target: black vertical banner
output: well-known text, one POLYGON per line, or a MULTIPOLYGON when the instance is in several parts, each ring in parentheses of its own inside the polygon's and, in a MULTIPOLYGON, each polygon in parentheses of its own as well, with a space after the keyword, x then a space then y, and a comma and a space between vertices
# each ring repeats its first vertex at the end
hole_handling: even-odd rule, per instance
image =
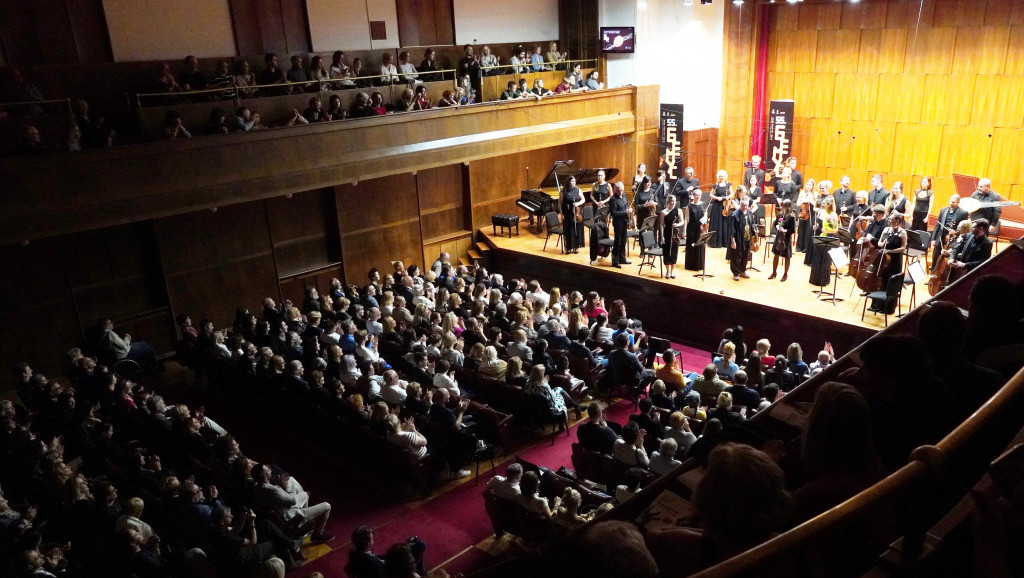
POLYGON ((683 104, 669 104, 661 103, 660 108, 659 139, 659 154, 663 160, 663 165, 667 173, 667 182, 671 183, 682 176, 683 170, 683 153, 682 149, 683 135, 683 104))
POLYGON ((766 170, 774 170, 785 162, 785 159, 792 155, 792 146, 794 111, 794 100, 771 100, 768 118, 768 136, 764 158, 766 170))

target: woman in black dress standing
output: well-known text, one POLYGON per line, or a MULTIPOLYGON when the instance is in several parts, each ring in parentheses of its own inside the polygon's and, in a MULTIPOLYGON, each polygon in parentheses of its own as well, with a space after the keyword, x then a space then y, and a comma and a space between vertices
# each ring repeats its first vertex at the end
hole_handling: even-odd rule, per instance
POLYGON ((777 204, 785 200, 789 200, 794 203, 797 199, 798 185, 792 179, 792 170, 788 167, 783 167, 775 184, 774 191, 777 204))
POLYGON ((686 228, 684 268, 693 271, 701 271, 704 267, 704 246, 695 246, 696 242, 707 229, 705 212, 700 203, 701 193, 699 189, 694 189, 690 194, 690 201, 686 208, 688 215, 686 222, 686 228))
POLYGON ((897 181, 892 185, 889 198, 886 204, 886 214, 891 215, 894 211, 899 213, 905 217, 907 214, 908 199, 903 193, 904 186, 902 181, 897 181))
POLYGON ((560 209, 562 216, 564 239, 563 248, 566 253, 577 253, 581 245, 582 236, 578 230, 580 226, 576 217, 577 208, 584 203, 584 198, 576 184, 574 175, 563 189, 560 198, 560 209))
POLYGON ((709 225, 709 230, 715 232, 708 244, 711 248, 720 248, 728 246, 728 241, 731 237, 731 230, 729 229, 730 215, 723 215, 725 204, 732 196, 732 185, 727 180, 728 176, 726 170, 719 170, 716 176, 717 182, 711 187, 710 196, 711 200, 707 209, 709 225))
POLYGON ((916 231, 928 231, 928 217, 931 211, 934 197, 934 192, 932 188, 932 180, 930 176, 926 176, 922 179, 920 189, 914 193, 913 216, 912 223, 910 229, 916 231))
POLYGON ((663 251, 663 262, 666 270, 665 277, 675 279, 674 271, 678 257, 678 243, 675 232, 683 225, 682 216, 677 206, 675 195, 668 195, 666 199, 666 207, 658 213, 658 225, 655 230, 660 237, 659 242, 663 251))
POLYGON ((808 179, 805 183, 804 188, 800 190, 797 203, 800 212, 797 225, 797 237, 796 250, 803 253, 809 251, 813 234, 813 227, 815 216, 815 187, 816 183, 814 179, 808 179))
MULTIPOLYGON (((903 257, 907 244, 907 236, 906 231, 903 227, 903 218, 901 214, 893 213, 888 216, 889 225, 880 236, 878 246, 889 259, 888 265, 884 265, 879 275, 883 282, 883 290, 887 286, 889 278, 901 272, 903 264, 903 257)), ((875 312, 883 312, 892 313, 896 308, 896 301, 890 302, 886 299, 873 299, 869 310, 875 312)))
POLYGON ((657 211, 657 201, 652 190, 652 184, 650 179, 645 177, 645 180, 639 181, 633 200, 635 211, 636 224, 638 228, 642 228, 645 221, 650 217, 656 215, 657 211))
POLYGON ((773 263, 773 272, 767 279, 776 279, 780 256, 784 260, 784 273, 780 281, 786 282, 793 252, 793 236, 796 226, 796 219, 792 210, 792 202, 789 198, 781 202, 780 211, 775 222, 775 240, 771 249, 774 254, 773 263))

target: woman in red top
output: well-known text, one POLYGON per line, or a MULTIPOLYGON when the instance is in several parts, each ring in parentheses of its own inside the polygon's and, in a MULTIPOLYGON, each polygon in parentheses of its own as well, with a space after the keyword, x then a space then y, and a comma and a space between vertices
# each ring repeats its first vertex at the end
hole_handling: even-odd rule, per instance
POLYGON ((597 292, 592 291, 588 293, 587 299, 582 308, 583 313, 585 314, 590 321, 595 320, 599 315, 608 313, 604 305, 604 299, 599 296, 597 292))

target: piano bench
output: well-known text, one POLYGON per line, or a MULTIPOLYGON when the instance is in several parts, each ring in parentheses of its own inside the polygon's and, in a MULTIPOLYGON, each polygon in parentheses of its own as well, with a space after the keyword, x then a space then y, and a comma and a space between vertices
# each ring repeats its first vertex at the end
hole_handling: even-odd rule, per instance
POLYGON ((497 235, 497 229, 501 227, 503 235, 507 231, 509 239, 512 237, 512 229, 515 228, 515 232, 518 237, 519 233, 519 216, 510 214, 497 214, 491 216, 492 228, 492 234, 497 235))

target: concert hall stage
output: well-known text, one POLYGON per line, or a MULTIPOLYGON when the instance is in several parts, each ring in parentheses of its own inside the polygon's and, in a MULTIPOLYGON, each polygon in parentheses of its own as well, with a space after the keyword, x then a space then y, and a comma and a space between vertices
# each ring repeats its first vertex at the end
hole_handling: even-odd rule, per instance
MULTIPOLYGON (((543 252, 544 234, 530 232, 523 222, 519 235, 511 237, 492 234, 490 228, 480 230, 481 238, 492 249, 487 253, 493 269, 505 275, 539 280, 545 289, 558 285, 564 295, 573 290, 596 290, 610 303, 619 297, 626 302, 629 314, 643 320, 644 328, 678 342, 715 350, 725 328, 739 324, 744 326, 746 340, 751 347, 758 338, 767 337, 772 343, 772 353, 783 353, 790 342, 800 342, 804 350, 804 360, 810 364, 826 340, 832 342, 837 356, 841 356, 884 327, 883 316, 867 312, 864 321, 860 319, 863 302, 858 300, 861 292, 850 278, 839 278, 837 293, 842 300, 835 304, 818 298, 814 291, 819 288, 808 283, 811 268, 803 264, 804 254, 798 253, 794 256, 788 280, 784 283, 766 278, 771 274, 772 256, 762 265, 764 247, 755 256, 753 265, 762 271, 749 271, 750 278, 733 281, 723 249, 707 249, 707 273, 714 276, 702 281, 682 267, 683 257, 681 250, 675 280, 660 278, 658 270, 647 267, 638 275, 638 247, 630 246, 630 264, 615 270, 607 259, 593 266, 589 265, 589 248, 583 248, 577 255, 564 255, 555 245, 556 237, 552 236, 543 252)), ((917 287, 917 304, 930 299, 925 285, 917 287)), ((907 311, 911 295, 909 285, 902 297, 903 311, 907 311)), ((889 323, 896 321, 895 316, 889 316, 889 323)))

